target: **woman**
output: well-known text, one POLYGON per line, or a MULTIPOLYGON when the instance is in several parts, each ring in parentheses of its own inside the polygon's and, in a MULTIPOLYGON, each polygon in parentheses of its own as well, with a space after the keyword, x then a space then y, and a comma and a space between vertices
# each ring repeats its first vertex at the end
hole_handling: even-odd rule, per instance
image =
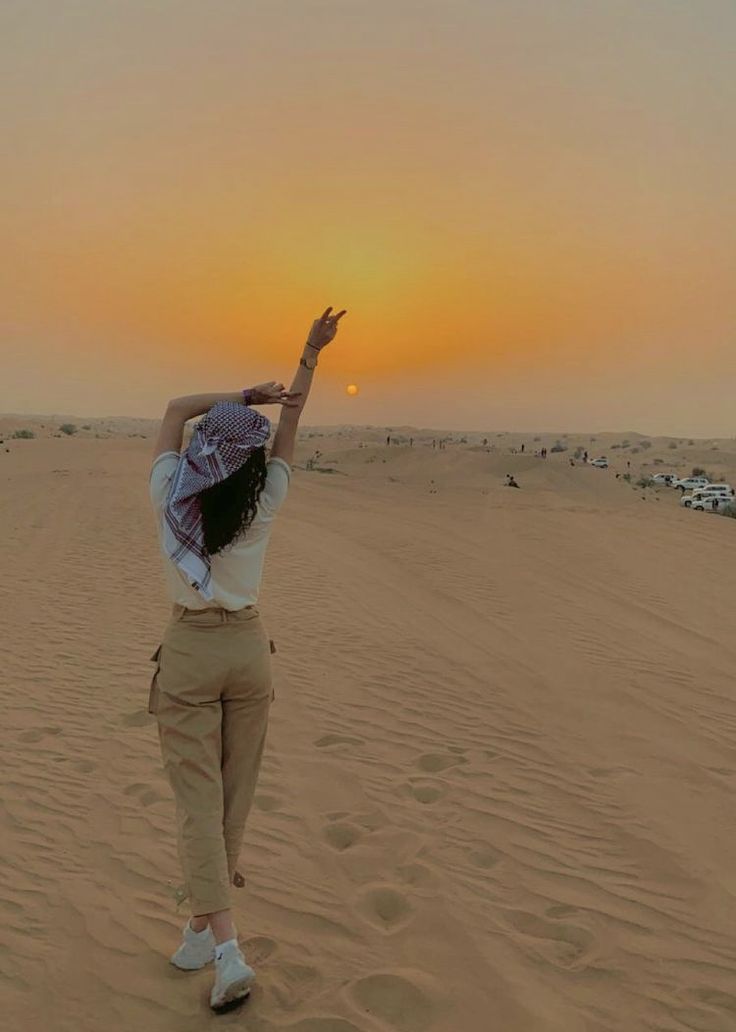
POLYGON ((270 643, 257 611, 259 584, 272 522, 287 493, 298 422, 307 399, 321 350, 333 339, 345 310, 333 315, 331 306, 313 323, 290 390, 275 381, 236 393, 177 398, 168 404, 155 447, 150 486, 173 613, 153 660, 158 664, 151 685, 149 709, 157 718, 163 762, 176 799, 179 853, 192 913, 172 962, 181 969, 196 970, 215 960, 215 983, 209 1000, 216 1011, 248 995, 254 974, 239 949, 230 907, 230 885, 245 883, 236 867, 262 756, 271 697, 270 643), (253 405, 279 404, 283 407, 268 461, 264 451, 271 424, 253 405), (186 421, 204 413, 185 452, 180 454, 186 421))

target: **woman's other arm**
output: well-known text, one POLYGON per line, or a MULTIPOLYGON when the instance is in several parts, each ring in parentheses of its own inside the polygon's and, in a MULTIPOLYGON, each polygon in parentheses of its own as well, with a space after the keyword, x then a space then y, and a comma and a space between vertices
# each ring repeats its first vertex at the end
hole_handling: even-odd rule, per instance
POLYGON ((345 309, 334 315, 330 315, 332 305, 325 310, 322 316, 314 321, 306 343, 302 350, 298 367, 289 392, 290 396, 296 400, 282 410, 270 455, 281 459, 290 465, 292 465, 298 424, 310 391, 314 374, 321 350, 335 338, 339 321, 345 313, 345 309))
MULTIPOLYGON (((203 414, 218 402, 229 401, 245 405, 246 401, 243 390, 234 392, 214 393, 185 396, 172 399, 167 406, 155 444, 153 456, 154 460, 163 453, 171 451, 180 452, 182 444, 184 428, 187 421, 203 414)), ((297 404, 294 394, 286 389, 282 383, 272 381, 248 389, 250 393, 248 403, 252 405, 277 404, 288 406, 297 404)))

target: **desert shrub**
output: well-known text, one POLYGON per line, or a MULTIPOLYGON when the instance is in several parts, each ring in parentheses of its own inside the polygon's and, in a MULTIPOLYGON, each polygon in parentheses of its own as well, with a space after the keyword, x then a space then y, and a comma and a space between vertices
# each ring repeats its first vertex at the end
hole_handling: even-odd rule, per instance
POLYGON ((583 448, 579 446, 575 449, 574 456, 575 459, 579 459, 582 457, 583 453, 583 448))
POLYGON ((618 444, 613 444, 609 447, 611 447, 611 450, 616 450, 621 448, 621 445, 617 443, 618 444))
POLYGON ((534 442, 539 442, 541 441, 541 437, 540 436, 536 436, 533 438, 534 442))
POLYGON ((694 444, 694 440, 690 439, 687 442, 688 446, 693 446, 694 444))
POLYGON ((736 519, 736 505, 730 504, 724 508, 718 510, 721 515, 735 519, 736 519))
POLYGON ((677 442, 673 441, 670 441, 668 445, 669 449, 675 449, 678 447, 677 442))
POLYGON ((17 430, 11 435, 15 439, 35 439, 35 434, 32 430, 26 429, 20 429, 22 430, 17 430))
POLYGON ((621 445, 621 448, 625 449, 630 447, 631 445, 629 440, 624 440, 621 445))
POLYGON ((712 446, 710 450, 715 451, 719 450, 719 448, 716 444, 715 446, 712 446))
POLYGON ((622 475, 622 479, 628 483, 630 483, 632 479, 632 474, 628 472, 622 475))
MULTIPOLYGON (((653 486, 650 477, 642 476, 636 483, 637 486, 641 488, 647 488, 653 486)), ((630 481, 631 476, 630 474, 624 475, 624 479, 629 479, 630 481)))
POLYGON ((596 442, 597 438, 595 436, 591 436, 593 437, 590 437, 590 442, 592 443, 596 442))
POLYGON ((77 425, 67 423, 60 426, 59 429, 61 432, 67 435, 74 435, 78 430, 77 425))
POLYGON ((652 444, 652 442, 648 440, 644 440, 640 442, 640 447, 643 449, 647 449, 651 448, 652 444))
POLYGON ((641 451, 640 447, 636 446, 631 449, 631 454, 637 454, 641 451))
POLYGON ((691 472, 691 476, 695 477, 698 476, 703 476, 707 475, 704 468, 698 466, 694 466, 691 472))
POLYGON ((89 425, 86 425, 82 426, 82 429, 86 431, 90 431, 91 430, 91 426, 89 425))
POLYGON ((567 451, 567 445, 563 444, 560 440, 557 440, 555 444, 550 448, 550 452, 555 453, 559 453, 567 451))
POLYGON ((654 465, 660 465, 664 464, 664 460, 662 458, 656 457, 655 457, 653 461, 654 465))

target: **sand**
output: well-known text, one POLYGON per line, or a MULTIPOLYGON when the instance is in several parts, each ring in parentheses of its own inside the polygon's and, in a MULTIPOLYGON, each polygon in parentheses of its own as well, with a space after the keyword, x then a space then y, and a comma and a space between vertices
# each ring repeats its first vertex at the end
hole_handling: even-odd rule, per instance
POLYGON ((302 437, 298 466, 319 449, 316 466, 333 474, 296 468, 288 502, 275 528, 262 596, 263 617, 276 644, 276 694, 269 743, 243 858, 247 884, 235 901, 240 938, 259 975, 251 1000, 237 1013, 217 1018, 207 1008, 210 971, 185 975, 167 964, 183 920, 173 896, 179 883, 171 793, 160 767, 155 725, 145 711, 152 654, 168 615, 146 490, 151 443, 151 423, 123 421, 57 439, 55 418, 0 421, 4 586, 1 690, 4 774, 0 810, 0 968, 3 1028, 33 1032, 189 1032, 236 1027, 255 1032, 731 1032, 736 1026, 736 715, 734 614, 736 520, 682 510, 671 490, 639 490, 614 475, 659 459, 684 473, 697 463, 736 481, 736 441, 718 441, 610 450, 628 435, 569 435, 570 451, 543 461, 509 448, 550 446, 559 435, 473 435, 438 452, 425 443, 432 431, 414 431, 415 447, 384 448, 384 430, 309 428, 302 437), (616 460, 608 472, 568 463, 577 442, 616 460), (7 440, 22 425, 36 427, 36 440, 7 440), (520 492, 501 486, 508 471, 522 483, 520 492))

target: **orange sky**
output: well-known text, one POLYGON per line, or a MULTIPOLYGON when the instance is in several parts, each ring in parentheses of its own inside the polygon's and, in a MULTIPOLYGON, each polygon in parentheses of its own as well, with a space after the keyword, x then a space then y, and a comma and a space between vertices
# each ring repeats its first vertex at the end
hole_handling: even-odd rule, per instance
POLYGON ((213 389, 229 390, 262 378, 288 378, 311 318, 329 303, 349 309, 338 340, 324 359, 307 420, 421 424, 471 428, 623 429, 709 435, 734 434, 736 178, 736 5, 730 0, 472 0, 239 0, 75 0, 29 0, 3 5, 0 26, 9 102, 3 117, 10 156, 3 189, 1 411, 156 415, 170 395, 213 389), (361 384, 357 399, 343 394, 347 382, 361 384))

